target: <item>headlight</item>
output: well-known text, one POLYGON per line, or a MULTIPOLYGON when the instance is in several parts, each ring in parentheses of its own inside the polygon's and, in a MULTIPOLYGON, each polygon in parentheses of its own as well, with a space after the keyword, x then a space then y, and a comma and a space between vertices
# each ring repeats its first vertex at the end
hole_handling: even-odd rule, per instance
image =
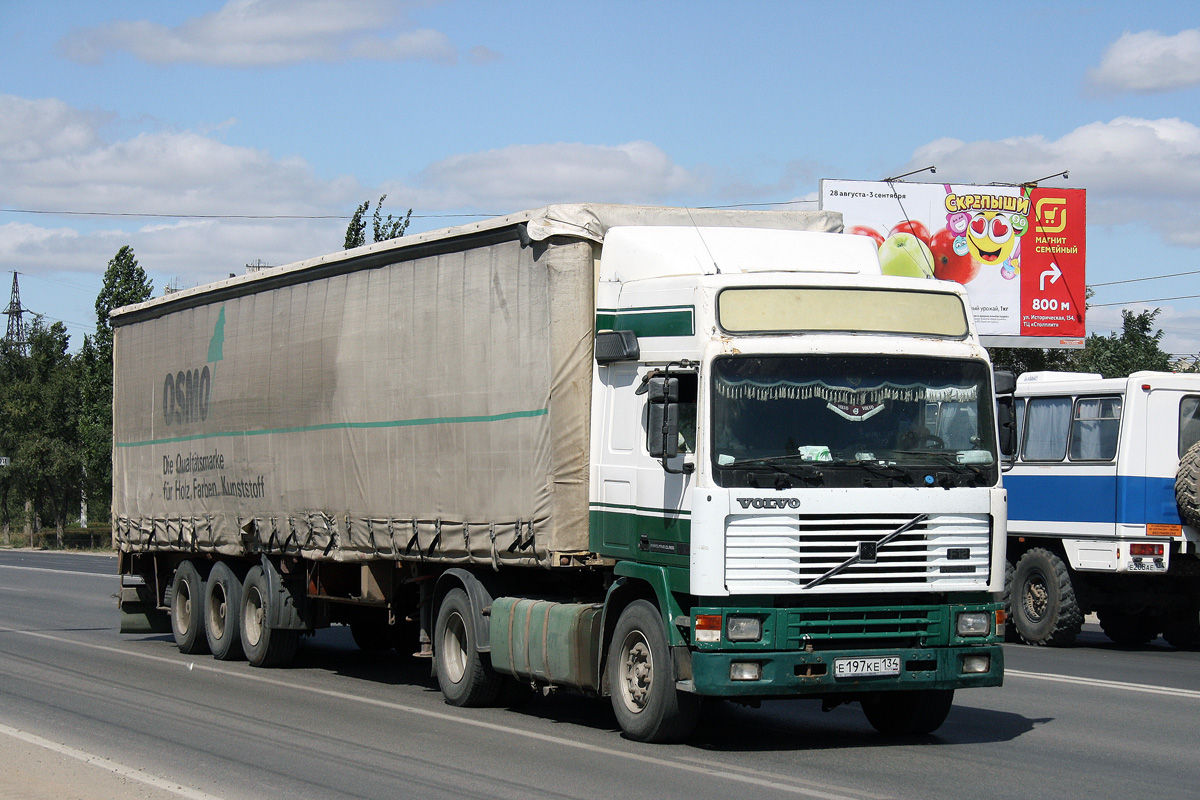
POLYGON ((991 615, 987 612, 965 612, 959 614, 957 620, 957 634, 964 637, 971 636, 985 636, 991 632, 991 615))
POLYGON ((756 681, 761 679, 762 675, 762 667, 760 663, 754 662, 732 662, 730 666, 730 681, 756 681))
POLYGON ((728 616, 726 624, 726 636, 731 641, 750 642, 762 640, 762 621, 758 617, 728 616))

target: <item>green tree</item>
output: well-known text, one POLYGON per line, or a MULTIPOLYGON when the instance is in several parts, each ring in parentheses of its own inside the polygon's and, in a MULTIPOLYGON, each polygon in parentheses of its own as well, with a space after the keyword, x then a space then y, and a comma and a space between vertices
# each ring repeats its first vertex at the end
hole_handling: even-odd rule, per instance
POLYGON ((103 285, 95 303, 97 318, 95 345, 102 360, 107 360, 111 365, 112 347, 112 332, 108 317, 111 311, 122 306, 144 301, 152 297, 153 287, 151 281, 139 265, 132 248, 127 245, 121 247, 109 263, 103 279, 103 285))
MULTIPOLYGON (((405 234, 411 220, 411 207, 403 217, 397 218, 390 214, 384 219, 382 215, 382 204, 388 195, 384 194, 379 199, 372 217, 373 229, 373 243, 401 237, 405 234)), ((366 224, 365 215, 370 207, 370 201, 365 201, 355 211, 346 230, 344 241, 344 250, 366 245, 366 224)))
POLYGON ((1107 336, 1095 334, 1088 337, 1084 349, 1077 355, 1076 366, 1077 371, 1100 373, 1105 377, 1123 377, 1140 370, 1171 371, 1171 356, 1160 348, 1163 331, 1154 329, 1154 322, 1161 309, 1136 313, 1122 309, 1123 329, 1119 335, 1115 332, 1107 336))

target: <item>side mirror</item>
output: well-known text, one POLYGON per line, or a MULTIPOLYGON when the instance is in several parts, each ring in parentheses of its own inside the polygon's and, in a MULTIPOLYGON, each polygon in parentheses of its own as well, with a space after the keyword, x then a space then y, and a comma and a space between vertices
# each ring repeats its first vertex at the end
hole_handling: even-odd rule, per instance
POLYGON ((1003 370, 994 372, 995 384, 995 391, 998 396, 1011 395, 1015 393, 1016 385, 1016 377, 1014 373, 1010 371, 1003 370))
POLYGON ((653 376, 648 381, 647 387, 648 391, 647 446, 651 457, 663 459, 676 457, 678 453, 679 411, 679 379, 674 377, 660 376, 653 376))
POLYGON ((1015 459, 1017 448, 1017 430, 1015 414, 1015 398, 1010 395, 997 397, 997 422, 999 430, 999 441, 1001 453, 1004 460, 1011 463, 1015 459))

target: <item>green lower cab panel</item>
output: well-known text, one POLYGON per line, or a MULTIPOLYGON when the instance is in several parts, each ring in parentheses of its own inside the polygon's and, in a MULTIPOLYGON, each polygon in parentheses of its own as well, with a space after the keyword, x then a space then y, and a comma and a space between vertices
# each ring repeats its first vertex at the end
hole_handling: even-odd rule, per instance
POLYGON ((831 694, 928 689, 951 689, 999 686, 1003 680, 1003 651, 1000 645, 926 649, 860 650, 801 652, 692 652, 693 691, 699 695, 781 697, 823 696, 831 694))
POLYGON ((602 604, 571 604, 502 596, 492 602, 490 618, 491 666, 498 672, 551 685, 594 691, 599 689, 598 663, 603 609, 602 604))

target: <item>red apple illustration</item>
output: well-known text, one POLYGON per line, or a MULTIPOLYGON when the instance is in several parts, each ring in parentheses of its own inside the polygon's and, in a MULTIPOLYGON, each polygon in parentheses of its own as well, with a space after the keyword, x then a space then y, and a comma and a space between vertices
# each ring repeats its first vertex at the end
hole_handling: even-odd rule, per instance
POLYGON ((964 285, 972 280, 978 275, 981 265, 972 258, 969 251, 959 256, 954 250, 955 233, 945 228, 938 231, 931 239, 930 248, 934 258, 934 275, 937 279, 954 281, 964 285))
POLYGON ((863 225, 857 225, 847 229, 846 233, 850 234, 867 236, 875 241, 877 247, 883 244, 885 238, 877 231, 871 227, 863 225))
POLYGON ((922 222, 915 220, 906 220, 894 226, 889 233, 889 237, 898 233, 911 233, 928 246, 931 242, 931 238, 929 230, 922 222))

